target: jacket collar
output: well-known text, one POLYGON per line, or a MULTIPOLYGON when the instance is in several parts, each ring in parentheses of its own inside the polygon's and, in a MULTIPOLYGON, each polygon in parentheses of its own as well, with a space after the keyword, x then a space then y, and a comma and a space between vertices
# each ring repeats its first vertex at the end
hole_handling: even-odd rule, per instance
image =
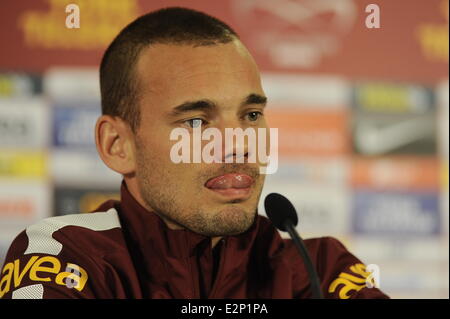
POLYGON ((264 293, 261 287, 271 285, 268 273, 273 263, 280 262, 279 256, 284 244, 279 234, 267 218, 257 215, 253 224, 246 232, 233 236, 227 236, 223 238, 220 250, 220 263, 214 285, 209 288, 207 283, 200 284, 198 270, 194 267, 201 266, 202 272, 211 274, 212 257, 211 238, 193 232, 189 230, 172 230, 167 227, 162 219, 153 212, 147 210, 136 201, 127 188, 126 184, 122 181, 121 192, 121 202, 112 200, 104 203, 99 207, 99 212, 114 207, 118 212, 128 252, 133 262, 141 287, 143 295, 158 298, 200 298, 200 294, 195 292, 195 286, 204 287, 204 293, 210 298, 235 295, 237 289, 244 289, 248 280, 254 281, 250 286, 256 287, 252 293, 240 291, 240 296, 262 296, 270 299, 271 293, 264 293), (241 282, 245 286, 239 286, 236 282, 241 282))
MULTIPOLYGON (((124 228, 127 228, 128 235, 135 245, 139 247, 145 260, 151 260, 152 256, 146 256, 147 252, 152 254, 156 252, 162 257, 167 257, 179 259, 201 254, 206 249, 211 249, 211 238, 198 234, 186 229, 180 230, 175 230, 169 229, 161 218, 153 212, 149 211, 138 203, 129 191, 124 180, 121 186, 121 193, 120 214, 122 223, 125 223, 124 228), (147 249, 150 247, 154 249, 147 249)), ((239 264, 239 260, 247 256, 249 250, 250 250, 257 233, 260 219, 258 216, 252 226, 244 233, 238 235, 223 237, 226 244, 227 250, 232 250, 233 258, 233 263, 239 264)))

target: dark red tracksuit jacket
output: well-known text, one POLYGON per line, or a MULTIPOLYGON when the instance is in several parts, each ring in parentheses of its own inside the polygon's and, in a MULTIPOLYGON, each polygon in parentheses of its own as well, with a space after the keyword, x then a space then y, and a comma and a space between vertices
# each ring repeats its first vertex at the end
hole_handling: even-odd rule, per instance
MULTIPOLYGON (((210 238, 185 230, 169 230, 157 215, 146 210, 132 197, 123 182, 121 190, 121 202, 111 201, 104 203, 96 213, 69 215, 49 218, 29 227, 17 236, 9 250, 0 276, 0 298, 311 298, 308 276, 303 263, 291 241, 283 240, 267 218, 259 216, 249 230, 241 235, 224 237, 213 254, 210 238)), ((336 239, 327 237, 304 240, 321 280, 321 287, 326 298, 388 298, 379 289, 367 287, 365 266, 336 239)))

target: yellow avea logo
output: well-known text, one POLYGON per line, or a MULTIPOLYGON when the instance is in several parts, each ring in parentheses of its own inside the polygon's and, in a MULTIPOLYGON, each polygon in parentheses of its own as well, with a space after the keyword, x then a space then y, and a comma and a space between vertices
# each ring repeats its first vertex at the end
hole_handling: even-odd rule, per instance
MULTIPOLYGON (((359 263, 354 265, 350 267, 350 271, 360 276, 356 276, 343 272, 340 273, 337 279, 332 282, 329 287, 329 293, 334 293, 339 286, 342 286, 339 290, 339 299, 349 299, 350 297, 349 292, 354 291, 358 291, 366 287, 368 281, 373 281, 372 273, 367 271, 364 264, 359 263)), ((378 286, 374 284, 370 287, 378 286)))
POLYGON ((59 285, 63 285, 69 288, 74 288, 80 291, 82 291, 88 279, 88 275, 86 271, 78 265, 70 263, 67 263, 64 271, 61 271, 61 263, 56 257, 50 256, 46 256, 42 257, 38 256, 31 256, 27 263, 21 267, 19 258, 12 262, 8 263, 3 267, 2 276, 0 283, 0 299, 5 294, 9 292, 11 288, 11 284, 13 284, 14 289, 19 287, 24 277, 28 274, 29 279, 33 281, 49 282, 53 281, 59 285))

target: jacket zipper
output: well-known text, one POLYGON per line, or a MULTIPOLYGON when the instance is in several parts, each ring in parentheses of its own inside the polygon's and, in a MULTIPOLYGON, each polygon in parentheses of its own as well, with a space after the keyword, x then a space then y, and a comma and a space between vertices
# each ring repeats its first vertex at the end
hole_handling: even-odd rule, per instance
POLYGON ((185 251, 188 252, 186 261, 189 269, 189 273, 191 274, 190 279, 191 279, 191 283, 189 295, 188 294, 187 299, 198 299, 196 292, 196 282, 194 273, 195 265, 192 265, 190 253, 189 255, 189 236, 185 236, 185 241, 184 241, 186 245, 185 247, 185 251))
POLYGON ((211 292, 208 297, 208 299, 212 299, 216 294, 216 290, 218 289, 218 284, 220 283, 221 279, 225 262, 226 251, 227 241, 226 239, 220 239, 223 240, 223 245, 221 251, 220 257, 219 266, 215 280, 211 292))

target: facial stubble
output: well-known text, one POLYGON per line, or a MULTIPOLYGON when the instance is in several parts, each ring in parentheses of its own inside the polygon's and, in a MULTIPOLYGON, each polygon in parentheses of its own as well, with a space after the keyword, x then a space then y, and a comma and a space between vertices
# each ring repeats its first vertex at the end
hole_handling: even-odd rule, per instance
POLYGON ((203 187, 205 172, 199 172, 198 176, 192 178, 192 182, 180 181, 176 170, 171 170, 177 165, 185 165, 184 169, 194 169, 194 164, 179 164, 169 163, 165 169, 156 163, 163 163, 163 159, 147 151, 142 142, 137 138, 136 145, 136 158, 137 168, 136 175, 141 195, 149 210, 161 217, 165 221, 199 234, 210 237, 236 235, 244 232, 249 229, 254 222, 257 212, 257 206, 261 192, 262 183, 255 183, 257 187, 253 190, 257 195, 250 198, 254 202, 245 204, 239 202, 219 203, 213 207, 206 207, 203 195, 210 191, 203 187))

